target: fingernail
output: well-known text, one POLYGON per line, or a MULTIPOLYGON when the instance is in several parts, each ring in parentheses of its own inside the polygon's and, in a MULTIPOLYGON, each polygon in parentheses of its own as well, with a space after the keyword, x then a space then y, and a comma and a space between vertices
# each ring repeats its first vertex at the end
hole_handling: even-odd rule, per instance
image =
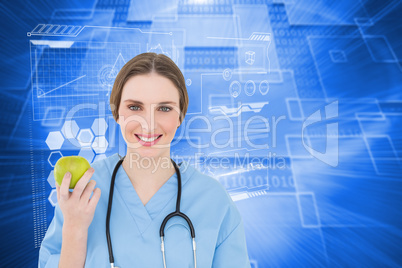
POLYGON ((66 173, 67 178, 71 177, 71 173, 69 172, 66 173))
POLYGON ((94 168, 92 167, 88 170, 90 170, 90 172, 94 172, 94 168))

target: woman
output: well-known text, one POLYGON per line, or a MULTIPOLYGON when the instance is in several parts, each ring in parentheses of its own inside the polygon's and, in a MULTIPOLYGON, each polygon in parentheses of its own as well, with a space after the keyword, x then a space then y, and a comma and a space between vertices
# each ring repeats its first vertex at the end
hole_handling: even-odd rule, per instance
POLYGON ((177 216, 170 219, 164 229, 165 255, 161 251, 160 226, 166 216, 176 210, 176 200, 178 192, 178 179, 174 164, 170 159, 170 144, 187 111, 188 99, 184 78, 180 70, 171 59, 162 54, 144 53, 135 57, 125 64, 116 78, 110 99, 114 118, 120 126, 123 137, 127 144, 127 154, 122 160, 118 154, 93 163, 91 168, 84 174, 75 187, 73 192, 69 192, 70 177, 67 172, 60 187, 56 185, 58 202, 55 208, 55 214, 42 243, 39 255, 39 267, 113 267, 110 262, 119 267, 194 267, 196 261, 198 267, 250 267, 247 252, 242 220, 238 211, 230 197, 218 181, 201 173, 184 161, 178 167, 182 185, 180 210, 190 218, 195 231, 196 252, 194 254, 191 232, 186 220, 177 216), (121 165, 116 172, 109 225, 110 237, 114 260, 110 261, 107 238, 105 234, 108 205, 112 173, 119 162, 121 165))

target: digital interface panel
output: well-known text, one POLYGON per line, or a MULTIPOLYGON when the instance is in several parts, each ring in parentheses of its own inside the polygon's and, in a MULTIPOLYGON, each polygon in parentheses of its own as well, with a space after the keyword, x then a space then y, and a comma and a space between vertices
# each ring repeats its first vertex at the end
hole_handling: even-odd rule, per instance
POLYGON ((54 178, 54 165, 62 156, 77 155, 84 157, 91 163, 118 153, 122 156, 128 151, 120 127, 113 118, 109 98, 118 72, 130 59, 143 52, 153 52, 166 55, 174 61, 183 73, 189 98, 187 113, 172 142, 171 157, 178 162, 185 161, 220 182, 235 203, 243 218, 251 267, 398 267, 402 266, 401 249, 402 135, 400 125, 402 121, 402 42, 400 2, 302 0, 298 1, 228 1, 176 1, 101 0, 87 3, 52 3, 40 1, 28 4, 9 3, 1 6, 1 12, 10 22, 2 27, 4 31, 2 87, 2 134, 5 152, 2 180, 4 210, 2 248, 6 265, 36 266, 39 248, 53 215, 57 197, 54 178), (21 244, 21 252, 11 251, 21 244), (22 230, 15 239, 16 229, 22 230), (22 258, 23 249, 28 257, 22 258))

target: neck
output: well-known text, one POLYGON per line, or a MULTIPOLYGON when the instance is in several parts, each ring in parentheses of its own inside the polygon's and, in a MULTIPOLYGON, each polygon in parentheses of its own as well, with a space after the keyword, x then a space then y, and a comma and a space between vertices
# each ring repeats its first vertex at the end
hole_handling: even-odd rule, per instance
POLYGON ((139 157, 138 154, 134 154, 127 152, 127 153, 122 165, 131 181, 134 186, 141 186, 154 188, 155 187, 159 187, 163 184, 175 173, 175 169, 172 163, 170 158, 170 154, 162 156, 154 157, 139 157))

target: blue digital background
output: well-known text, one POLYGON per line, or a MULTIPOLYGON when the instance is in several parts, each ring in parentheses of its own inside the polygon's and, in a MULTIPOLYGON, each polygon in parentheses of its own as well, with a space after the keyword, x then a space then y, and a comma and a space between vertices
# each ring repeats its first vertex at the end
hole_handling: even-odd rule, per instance
POLYGON ((243 217, 250 260, 253 267, 402 267, 402 161, 402 5, 400 1, 386 1, 272 0, 268 1, 226 0, 160 1, 100 0, 96 1, 11 1, 0 3, 1 18, 1 139, 1 228, 1 266, 36 267, 40 244, 53 215, 55 197, 52 165, 63 155, 82 155, 92 162, 115 153, 125 154, 124 144, 109 107, 109 94, 115 75, 125 62, 139 53, 152 51, 170 56, 183 71, 191 103, 184 124, 178 130, 172 152, 177 157, 188 159, 198 153, 203 161, 198 169, 218 179, 231 195, 243 217), (230 126, 227 120, 215 120, 223 115, 233 123, 234 136, 221 132, 212 137, 218 146, 234 140, 234 148, 196 147, 209 142, 213 133, 230 126), (185 135, 185 127, 207 129, 200 116, 212 122, 211 131, 185 135), (262 165, 251 164, 241 168, 235 164, 248 158, 261 159, 262 165), (255 149, 245 140, 243 131, 246 125, 252 130, 248 137, 253 144, 270 146, 255 149), (228 159, 229 171, 215 166, 212 159, 228 159))

